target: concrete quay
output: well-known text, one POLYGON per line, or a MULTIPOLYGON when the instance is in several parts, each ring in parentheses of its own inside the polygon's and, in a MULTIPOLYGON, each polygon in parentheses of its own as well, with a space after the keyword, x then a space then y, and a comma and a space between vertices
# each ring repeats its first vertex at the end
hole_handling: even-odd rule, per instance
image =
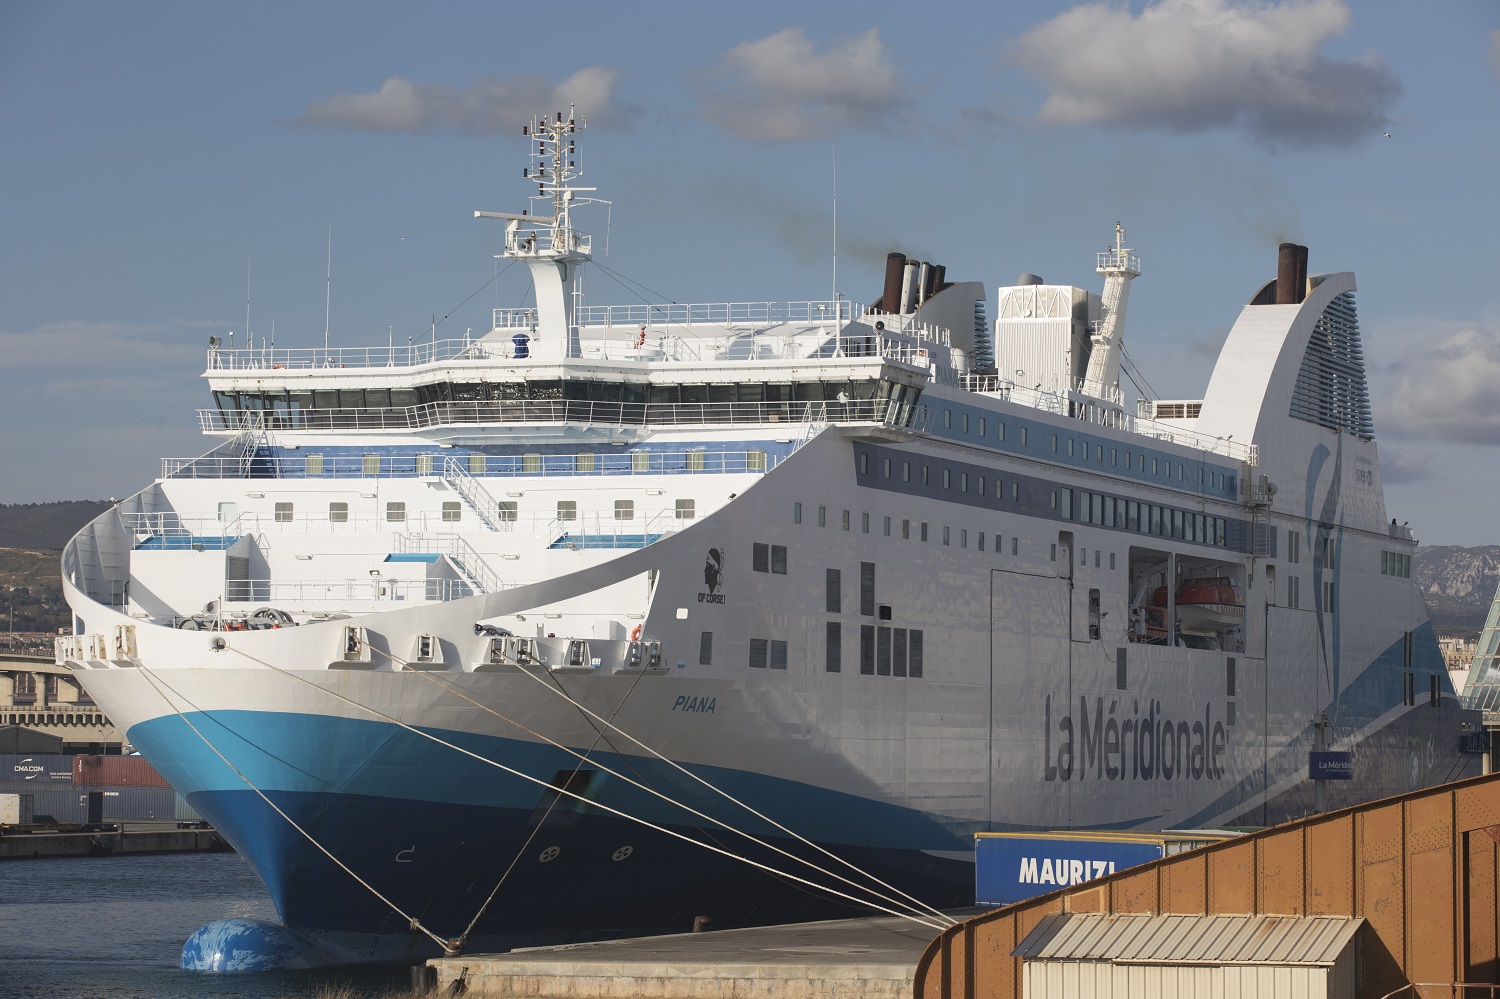
POLYGON ((231 846, 213 829, 177 829, 175 823, 157 821, 118 822, 118 832, 54 832, 8 833, 0 838, 0 860, 83 857, 199 852, 232 852, 231 846))
POLYGON ((936 933, 929 928, 890 916, 704 932, 518 950, 503 954, 432 959, 427 965, 436 969, 439 993, 461 979, 468 995, 549 999, 874 999, 910 999, 917 961, 936 933))

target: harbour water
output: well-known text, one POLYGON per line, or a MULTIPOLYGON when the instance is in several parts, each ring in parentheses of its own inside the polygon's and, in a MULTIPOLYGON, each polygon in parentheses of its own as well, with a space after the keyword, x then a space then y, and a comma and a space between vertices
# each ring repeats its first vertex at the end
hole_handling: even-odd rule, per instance
POLYGON ((410 983, 406 968, 362 968, 302 972, 211 976, 181 971, 178 962, 183 942, 192 932, 213 919, 228 917, 275 919, 274 909, 261 882, 238 854, 179 854, 91 859, 16 860, 0 863, 0 997, 139 999, 183 999, 209 996, 230 999, 286 999, 312 996, 325 984, 349 985, 348 999, 373 999, 404 988, 410 983))

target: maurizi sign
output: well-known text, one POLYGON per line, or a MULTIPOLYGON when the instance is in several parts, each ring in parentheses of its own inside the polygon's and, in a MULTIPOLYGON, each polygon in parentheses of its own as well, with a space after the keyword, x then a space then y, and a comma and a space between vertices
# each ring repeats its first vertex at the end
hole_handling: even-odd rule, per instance
POLYGON ((1122 841, 1113 839, 1057 838, 1042 835, 1034 836, 984 835, 976 838, 976 904, 1007 904, 1108 875, 1124 869, 1161 858, 1165 853, 1161 842, 1122 841))
POLYGON ((1310 753, 1309 779, 1318 780, 1353 780, 1353 754, 1345 751, 1314 751, 1310 753))

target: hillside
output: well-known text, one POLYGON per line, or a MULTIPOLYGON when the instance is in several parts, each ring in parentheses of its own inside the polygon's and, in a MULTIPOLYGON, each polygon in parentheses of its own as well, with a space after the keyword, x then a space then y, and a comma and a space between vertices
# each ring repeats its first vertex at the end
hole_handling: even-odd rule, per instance
POLYGON ((71 537, 88 522, 108 508, 111 504, 102 500, 89 500, 26 504, 0 504, 0 548, 60 551, 71 537))
POLYGON ((1500 546, 1489 545, 1470 548, 1455 546, 1425 546, 1417 548, 1412 564, 1412 576, 1421 588, 1437 633, 1476 637, 1482 628, 1500 580, 1500 546))

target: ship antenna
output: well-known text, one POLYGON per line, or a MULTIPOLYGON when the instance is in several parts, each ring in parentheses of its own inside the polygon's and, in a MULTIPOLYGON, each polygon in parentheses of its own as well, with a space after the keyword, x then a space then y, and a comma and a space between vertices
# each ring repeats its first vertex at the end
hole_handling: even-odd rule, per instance
POLYGON ((837 213, 837 158, 836 141, 832 145, 832 235, 833 239, 832 250, 832 294, 836 309, 835 321, 839 319, 837 304, 839 299, 837 275, 837 258, 838 236, 837 213))
POLYGON ((325 295, 325 360, 329 347, 329 340, 331 297, 331 224, 328 229, 327 269, 325 295))

